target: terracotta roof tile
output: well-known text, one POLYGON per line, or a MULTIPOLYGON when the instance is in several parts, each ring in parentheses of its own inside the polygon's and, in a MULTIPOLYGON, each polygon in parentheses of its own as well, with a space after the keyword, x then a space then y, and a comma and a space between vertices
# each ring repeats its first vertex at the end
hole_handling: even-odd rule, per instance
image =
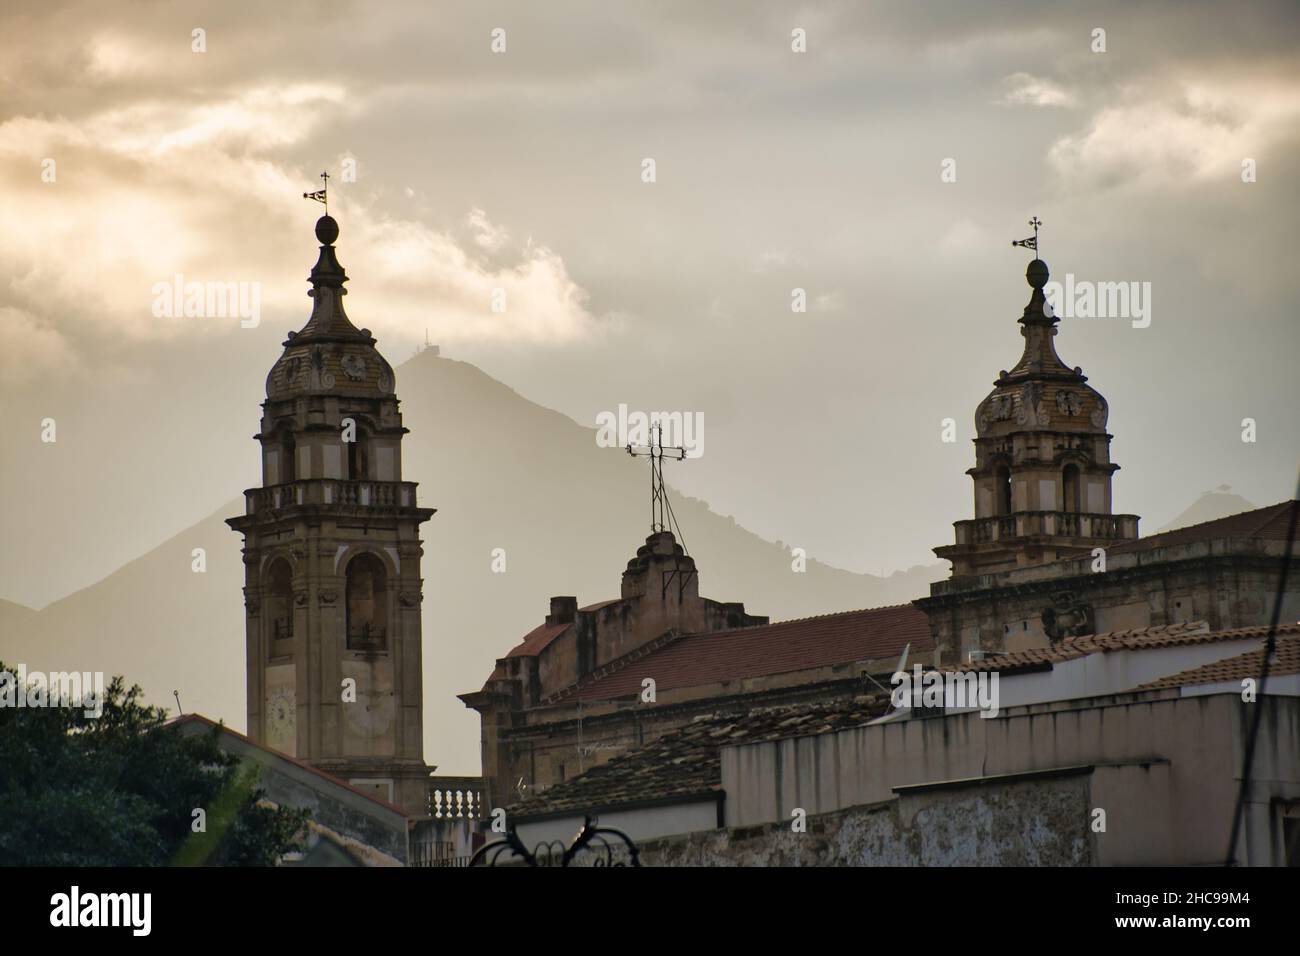
MULTIPOLYGON (((961 671, 997 671, 1001 673, 1059 663, 1093 654, 1124 650, 1138 650, 1255 639, 1264 639, 1269 629, 1264 625, 1212 631, 1204 620, 1185 623, 1153 626, 1067 638, 1050 648, 1034 648, 991 657, 956 668, 961 671)), ((1279 634, 1300 628, 1298 624, 1279 627, 1279 634)))
MULTIPOLYGON (((1264 647, 1186 670, 1139 686, 1135 690, 1146 690, 1240 681, 1246 678, 1258 678, 1263 664, 1264 647)), ((1274 657, 1270 663, 1269 676, 1276 677, 1300 673, 1300 624, 1279 626, 1274 657)), ((1245 636, 1259 636, 1262 640, 1267 634, 1267 627, 1240 629, 1253 632, 1245 636)))
POLYGON ((544 623, 535 628, 526 635, 521 643, 515 647, 507 654, 507 658, 523 656, 536 656, 546 647, 571 627, 572 623, 549 625, 544 623))
POLYGON ((1270 540, 1286 540, 1292 510, 1300 505, 1297 501, 1291 500, 1258 509, 1114 545, 1107 549, 1111 555, 1227 538, 1256 538, 1270 540))
POLYGON ((640 694, 643 677, 654 677, 657 691, 772 675, 870 659, 897 658, 909 644, 915 654, 932 652, 934 646, 926 615, 909 604, 853 611, 714 632, 666 637, 648 653, 634 652, 606 665, 593 675, 551 697, 551 701, 577 696, 580 700, 601 700, 640 694))
POLYGON ((880 694, 844 702, 761 708, 697 717, 693 722, 565 781, 529 796, 507 809, 510 819, 554 813, 597 812, 622 805, 695 797, 705 798, 721 792, 720 747, 827 732, 868 723, 888 710, 888 696, 880 694))

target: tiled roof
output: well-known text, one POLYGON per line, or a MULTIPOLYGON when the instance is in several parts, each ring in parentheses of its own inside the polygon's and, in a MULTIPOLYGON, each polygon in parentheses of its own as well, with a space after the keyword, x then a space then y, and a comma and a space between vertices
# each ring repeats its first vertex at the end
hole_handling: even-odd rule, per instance
POLYGON ((635 652, 610 663, 582 681, 555 695, 552 699, 604 700, 640 694, 644 677, 653 677, 658 691, 760 677, 870 659, 897 658, 910 643, 913 654, 930 653, 934 646, 926 614, 908 604, 886 607, 852 611, 741 628, 680 636, 647 654, 635 652))
POLYGON ((555 813, 597 812, 618 806, 713 795, 721 792, 720 750, 721 746, 821 733, 867 723, 888 710, 888 695, 881 694, 833 704, 784 706, 697 717, 692 723, 618 756, 575 777, 530 796, 508 809, 509 819, 555 813))
MULTIPOLYGON (((1153 626, 1067 638, 1050 648, 1036 648, 999 655, 956 668, 962 671, 995 671, 1005 673, 1021 669, 1032 669, 1079 658, 1095 653, 1123 650, 1139 650, 1265 638, 1268 626, 1257 626, 1211 631, 1204 620, 1177 624, 1153 626)), ((1300 625, 1286 625, 1279 628, 1279 633, 1300 629, 1300 625)))
MULTIPOLYGON (((531 631, 507 654, 507 658, 523 656, 536 656, 571 627, 573 623, 553 624, 543 623, 531 631)), ((620 603, 622 599, 616 598, 584 606, 578 610, 582 612, 593 612, 620 603)))
POLYGON ((520 644, 515 647, 507 654, 508 658, 523 656, 536 656, 547 646, 571 627, 571 623, 552 625, 543 623, 528 633, 520 644))
POLYGON ((1107 549, 1111 555, 1227 538, 1254 538, 1270 540, 1286 540, 1292 512, 1300 503, 1291 500, 1262 508, 1114 545, 1107 549))
POLYGON ((256 741, 250 737, 198 713, 190 713, 172 717, 166 722, 167 726, 178 726, 188 724, 202 725, 208 728, 219 728, 221 732, 230 736, 250 746, 296 766, 338 787, 353 793, 405 817, 406 811, 392 803, 373 794, 362 790, 337 777, 322 770, 303 760, 283 753, 256 741))
MULTIPOLYGON (((1232 657, 1204 664, 1139 686, 1135 690, 1145 690, 1241 681, 1246 678, 1258 678, 1263 664, 1264 647, 1232 657)), ((1274 658, 1270 663, 1269 676, 1276 677, 1300 673, 1300 624, 1279 626, 1274 658)), ((1240 630, 1252 632, 1248 636, 1265 637, 1268 629, 1261 627, 1240 630)))

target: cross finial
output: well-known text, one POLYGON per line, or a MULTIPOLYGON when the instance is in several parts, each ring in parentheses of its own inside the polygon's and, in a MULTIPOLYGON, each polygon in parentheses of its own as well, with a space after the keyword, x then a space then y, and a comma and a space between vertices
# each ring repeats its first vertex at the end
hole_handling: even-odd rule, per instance
POLYGON ((649 446, 634 446, 629 443, 626 447, 628 454, 635 457, 649 457, 651 466, 651 529, 652 533, 670 530, 669 523, 676 524, 671 505, 668 500, 662 474, 662 463, 667 451, 671 460, 685 460, 687 450, 683 447, 672 446, 666 447, 662 445, 662 426, 657 420, 651 424, 649 446))

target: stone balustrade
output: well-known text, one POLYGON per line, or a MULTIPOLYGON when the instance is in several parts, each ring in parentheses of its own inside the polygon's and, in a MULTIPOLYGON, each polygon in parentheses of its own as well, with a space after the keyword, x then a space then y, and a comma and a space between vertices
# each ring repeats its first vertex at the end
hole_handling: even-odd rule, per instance
POLYGON ((312 478, 246 491, 246 514, 253 515, 270 511, 299 507, 340 505, 349 507, 383 509, 412 508, 416 506, 416 483, 371 480, 367 479, 353 480, 329 478, 312 478))

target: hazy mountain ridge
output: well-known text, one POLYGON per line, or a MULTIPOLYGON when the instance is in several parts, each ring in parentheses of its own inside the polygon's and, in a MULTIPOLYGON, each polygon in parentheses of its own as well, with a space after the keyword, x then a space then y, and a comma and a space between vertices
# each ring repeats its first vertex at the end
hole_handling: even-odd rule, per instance
POLYGON ((1259 507, 1239 495, 1231 494, 1231 489, 1225 485, 1213 491, 1207 491, 1191 505, 1154 533, 1158 534, 1253 510, 1259 507))
MULTIPOLYGON (((398 368, 398 391, 408 435, 403 444, 403 477, 420 482, 419 503, 439 509, 423 530, 426 753, 442 772, 473 772, 478 766, 478 716, 466 710, 454 695, 479 687, 496 660, 545 616, 551 594, 575 594, 583 605, 619 595, 621 571, 649 532, 646 461, 595 443, 595 430, 526 399, 473 366, 424 352, 398 368), (506 551, 506 573, 491 572, 492 550, 506 551)), ((37 611, 9 602, 0 603, 0 659, 42 670, 103 670, 142 684, 151 701, 174 709, 173 690, 179 690, 183 707, 244 728, 244 620, 240 539, 222 520, 243 511, 242 496, 104 578, 37 611), (195 548, 205 551, 206 572, 191 570, 195 548)), ((883 578, 845 571, 808 559, 806 573, 793 573, 789 552, 710 510, 703 501, 673 495, 673 505, 687 543, 699 565, 701 593, 721 601, 743 601, 750 611, 778 619, 903 602, 927 593, 929 582, 946 576, 946 564, 918 567, 883 578)))

